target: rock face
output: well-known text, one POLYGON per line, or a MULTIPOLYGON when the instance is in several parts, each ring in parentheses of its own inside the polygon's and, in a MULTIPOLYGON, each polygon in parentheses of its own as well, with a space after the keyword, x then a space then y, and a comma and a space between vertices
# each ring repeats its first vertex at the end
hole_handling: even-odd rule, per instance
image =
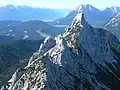
POLYGON ((106 29, 113 33, 120 41, 120 13, 118 14, 109 21, 104 27, 106 29))
POLYGON ((43 44, 41 44, 40 49, 35 53, 34 53, 29 62, 27 66, 23 69, 16 71, 12 78, 8 81, 8 85, 4 86, 3 86, 1 90, 119 90, 120 86, 120 56, 119 58, 120 52, 120 43, 114 35, 109 32, 102 29, 96 29, 89 25, 84 18, 84 16, 82 13, 78 14, 77 14, 71 26, 67 29, 65 33, 54 38, 50 37, 46 38, 43 44), (17 76, 21 78, 16 78, 17 76))

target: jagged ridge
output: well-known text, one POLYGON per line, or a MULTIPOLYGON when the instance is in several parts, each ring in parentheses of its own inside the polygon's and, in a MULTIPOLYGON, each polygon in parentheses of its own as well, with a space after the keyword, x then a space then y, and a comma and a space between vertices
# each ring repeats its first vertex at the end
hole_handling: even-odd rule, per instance
POLYGON ((120 76, 119 71, 120 73, 119 58, 119 42, 116 37, 109 32, 106 31, 102 29, 96 29, 92 27, 88 24, 84 18, 84 15, 80 13, 76 15, 72 24, 66 31, 63 35, 58 35, 58 36, 54 38, 50 37, 46 38, 43 44, 41 44, 40 49, 35 53, 33 55, 30 60, 28 65, 23 69, 21 69, 16 72, 15 73, 12 78, 9 82, 8 86, 4 86, 1 90, 5 89, 10 90, 87 90, 117 90, 120 86, 119 87, 120 81, 120 76), (15 74, 18 75, 22 71, 21 77, 17 79, 14 78, 15 74), (107 81, 111 79, 112 77, 113 81, 107 81))

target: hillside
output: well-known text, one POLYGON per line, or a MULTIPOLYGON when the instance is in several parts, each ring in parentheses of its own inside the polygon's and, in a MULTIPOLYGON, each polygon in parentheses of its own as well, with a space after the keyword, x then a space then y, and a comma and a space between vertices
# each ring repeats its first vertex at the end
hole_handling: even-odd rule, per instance
POLYGON ((10 78, 14 71, 15 72, 18 68, 22 68, 27 64, 30 57, 39 47, 39 46, 43 40, 41 40, 43 39, 34 41, 28 40, 20 40, 14 41, 4 42, 0 43, 0 88, 1 86, 2 85, 7 83, 7 82, 10 78))
POLYGON ((0 21, 0 35, 5 36, 13 37, 14 39, 18 40, 23 39, 38 40, 44 37, 50 36, 54 36, 63 32, 64 32, 64 27, 55 27, 46 23, 42 21, 37 20, 24 22, 18 21, 13 21, 9 20, 11 21, 0 21))
POLYGON ((114 34, 119 40, 120 42, 120 13, 119 13, 116 15, 105 24, 104 28, 114 34))

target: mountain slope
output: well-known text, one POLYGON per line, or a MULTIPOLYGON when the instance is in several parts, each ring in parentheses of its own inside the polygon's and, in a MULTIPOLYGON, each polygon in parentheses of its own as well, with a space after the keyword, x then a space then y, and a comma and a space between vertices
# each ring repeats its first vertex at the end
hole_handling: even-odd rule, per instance
POLYGON ((0 35, 0 42, 4 42, 13 41, 15 39, 12 37, 8 36, 0 35))
POLYGON ((9 20, 11 21, 0 21, 0 35, 5 36, 13 37, 13 38, 18 40, 21 39, 27 39, 34 40, 38 40, 44 37, 50 36, 54 36, 58 34, 63 32, 64 30, 64 28, 62 27, 55 27, 48 24, 42 21, 38 21, 38 20, 23 22, 19 21, 13 21, 9 20))
POLYGON ((86 19, 88 23, 91 23, 89 24, 95 27, 102 27, 109 19, 115 15, 120 12, 120 7, 113 7, 107 8, 103 10, 100 10, 90 5, 81 5, 79 6, 69 13, 66 17, 58 19, 52 22, 52 24, 58 24, 62 25, 60 24, 65 25, 70 25, 73 19, 77 13, 84 13, 86 19))
POLYGON ((0 43, 0 86, 6 84, 8 80, 9 80, 11 76, 17 69, 18 68, 22 68, 27 64, 30 57, 33 53, 34 52, 39 48, 39 46, 43 40, 42 39, 37 41, 25 40, 20 40, 14 41, 4 42, 0 43))
POLYGON ((8 85, 3 87, 2 88, 1 90, 5 90, 3 89, 9 90, 118 90, 120 87, 120 62, 119 64, 120 59, 119 54, 120 56, 120 43, 114 35, 107 31, 100 28, 94 28, 88 24, 84 18, 84 15, 81 13, 76 15, 72 24, 67 30, 65 33, 54 38, 50 37, 46 38, 38 51, 34 53, 30 60, 28 64, 24 69, 20 69, 18 70, 14 73, 12 78, 8 81, 8 85), (16 77, 20 76, 20 78, 16 78, 16 77))
POLYGON ((112 6, 114 7, 107 7, 104 11, 104 13, 108 13, 106 14, 111 15, 113 16, 119 13, 120 11, 120 7, 112 6))
POLYGON ((115 35, 116 35, 116 36, 120 41, 120 13, 118 14, 114 17, 106 24, 105 24, 104 28, 111 32, 115 35))

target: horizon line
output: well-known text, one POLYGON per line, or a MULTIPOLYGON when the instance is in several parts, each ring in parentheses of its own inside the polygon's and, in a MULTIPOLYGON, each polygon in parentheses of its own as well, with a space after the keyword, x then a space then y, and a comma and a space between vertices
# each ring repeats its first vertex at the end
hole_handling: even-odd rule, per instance
POLYGON ((20 5, 8 4, 4 5, 0 4, 0 7, 11 6, 20 7, 18 6, 23 6, 35 8, 41 8, 54 9, 74 9, 82 5, 90 5, 96 8, 97 9, 104 9, 114 7, 120 7, 120 6, 116 5, 108 7, 109 6, 107 6, 103 8, 99 8, 94 6, 95 5, 87 4, 81 4, 73 8, 67 7, 47 7, 43 6, 45 7, 41 6, 43 7, 38 6, 26 5, 20 5))

